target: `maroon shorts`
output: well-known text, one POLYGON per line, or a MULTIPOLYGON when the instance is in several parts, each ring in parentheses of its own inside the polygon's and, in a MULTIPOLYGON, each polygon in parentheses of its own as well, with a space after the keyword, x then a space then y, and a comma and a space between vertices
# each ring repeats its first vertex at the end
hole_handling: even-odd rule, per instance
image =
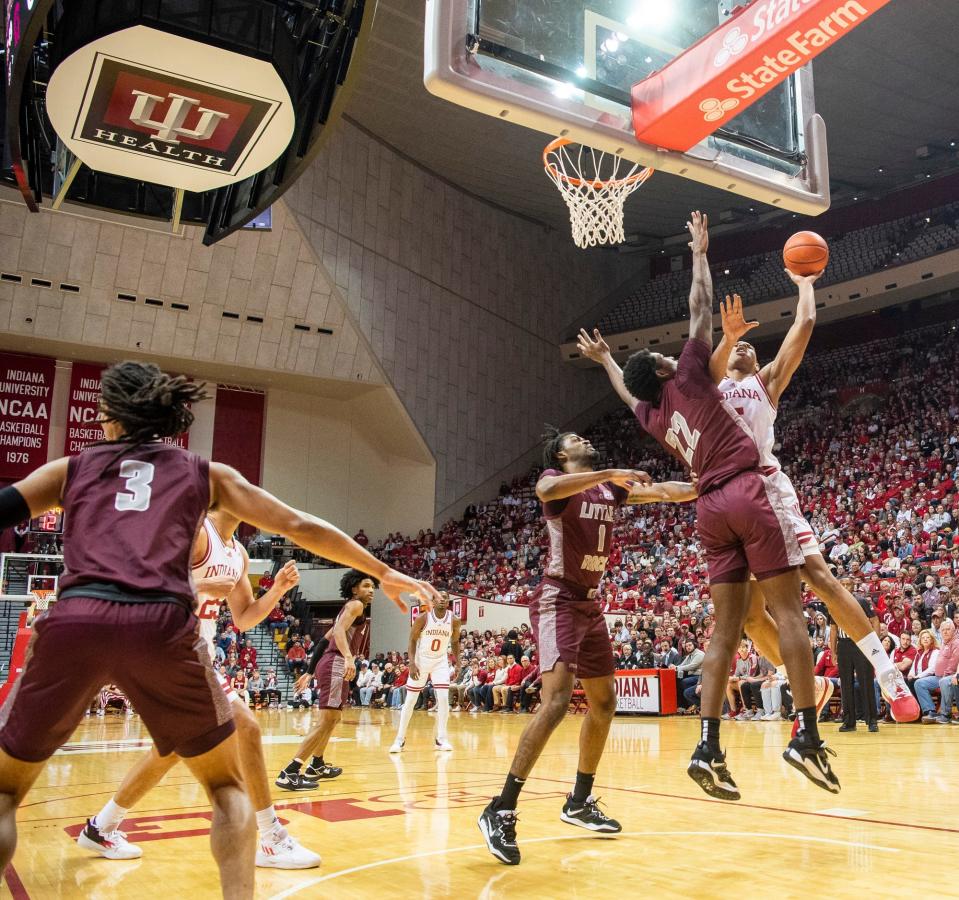
POLYGON ((755 471, 742 473, 697 499, 697 529, 706 554, 710 583, 738 582, 747 580, 750 572, 759 580, 773 577, 803 564, 804 558, 783 496, 774 479, 755 471))
POLYGON ((174 603, 124 603, 72 596, 58 602, 34 624, 23 673, 0 709, 0 748, 16 759, 28 762, 43 762, 68 740, 96 694, 107 684, 118 684, 142 718, 161 757, 173 752, 185 757, 198 756, 214 748, 235 730, 231 706, 213 672, 206 642, 198 634, 196 616, 174 603))
POLYGON ((531 599, 529 607, 531 625, 535 635, 541 673, 551 671, 560 660, 579 678, 611 677, 615 670, 608 627, 596 600, 583 600, 558 585, 544 582, 537 589, 531 599))
POLYGON ((339 653, 325 653, 316 668, 315 675, 317 686, 317 697, 320 708, 337 709, 342 709, 350 694, 350 684, 345 678, 346 661, 339 653))

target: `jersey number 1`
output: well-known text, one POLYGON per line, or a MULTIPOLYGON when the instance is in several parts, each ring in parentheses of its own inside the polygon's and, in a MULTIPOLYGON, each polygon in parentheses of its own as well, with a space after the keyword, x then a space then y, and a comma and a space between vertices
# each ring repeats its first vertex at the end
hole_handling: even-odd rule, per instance
POLYGON ((125 479, 126 491, 120 491, 116 494, 115 507, 118 511, 145 511, 149 509, 152 493, 151 485, 155 472, 155 466, 149 463, 132 460, 126 460, 121 463, 120 470, 120 477, 125 479))
POLYGON ((692 467, 694 454, 701 435, 700 430, 692 431, 684 417, 677 411, 672 414, 670 429, 666 432, 665 441, 671 446, 682 456, 688 466, 692 467))

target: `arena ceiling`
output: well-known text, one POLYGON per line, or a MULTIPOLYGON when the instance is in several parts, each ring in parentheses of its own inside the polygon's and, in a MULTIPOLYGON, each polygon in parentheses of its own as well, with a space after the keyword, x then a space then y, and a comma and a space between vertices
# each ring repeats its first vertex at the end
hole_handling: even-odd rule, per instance
MULTIPOLYGON (((834 205, 848 203, 860 195, 873 197, 959 168, 959 70, 954 50, 959 36, 959 16, 940 0, 897 0, 856 29, 814 64, 817 108, 827 123, 834 205), (928 144, 932 150, 928 159, 917 158, 917 149, 928 144)), ((350 119, 444 179, 495 204, 556 228, 569 227, 565 206, 543 173, 539 162, 544 139, 541 135, 453 105, 430 95, 423 85, 424 0, 378 0, 369 51, 354 74, 357 87, 346 110, 350 119)), ((772 208, 680 178, 659 174, 627 206, 627 232, 655 239, 678 234, 690 208, 699 207, 713 211, 732 210, 751 223, 750 205, 758 212, 772 208)))

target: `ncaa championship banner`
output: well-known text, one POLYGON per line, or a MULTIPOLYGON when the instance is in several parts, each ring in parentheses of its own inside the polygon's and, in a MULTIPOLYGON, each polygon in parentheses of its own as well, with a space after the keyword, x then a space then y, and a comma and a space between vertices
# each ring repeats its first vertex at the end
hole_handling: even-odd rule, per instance
POLYGON ((99 38, 79 49, 58 65, 49 81, 46 98, 48 116, 62 142, 91 169, 196 192, 224 187, 263 170, 278 158, 292 139, 295 119, 292 101, 273 64, 140 25, 99 38))
MULTIPOLYGON (((98 421, 101 376, 106 366, 99 364, 74 362, 71 371, 67 416, 67 425, 63 450, 64 455, 71 456, 79 453, 89 445, 105 439, 103 431, 98 421)), ((164 442, 188 449, 188 433, 184 433, 173 439, 165 439, 164 442)))
POLYGON ((51 404, 56 364, 52 358, 2 352, 0 356, 0 480, 13 481, 20 479, 47 462, 49 438, 51 404))
POLYGON ((742 7, 717 28, 658 71, 632 87, 634 129, 637 140, 647 145, 686 152, 855 28, 891 0, 756 0, 742 7))

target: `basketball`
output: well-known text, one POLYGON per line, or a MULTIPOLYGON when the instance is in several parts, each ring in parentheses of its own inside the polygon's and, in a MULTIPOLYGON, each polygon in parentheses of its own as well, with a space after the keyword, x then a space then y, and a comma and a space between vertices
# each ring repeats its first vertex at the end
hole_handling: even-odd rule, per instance
POLYGON ((814 274, 820 272, 826 267, 829 257, 829 248, 825 240, 819 235, 810 231, 802 231, 791 236, 784 245, 783 256, 785 266, 793 273, 801 276, 814 274))

